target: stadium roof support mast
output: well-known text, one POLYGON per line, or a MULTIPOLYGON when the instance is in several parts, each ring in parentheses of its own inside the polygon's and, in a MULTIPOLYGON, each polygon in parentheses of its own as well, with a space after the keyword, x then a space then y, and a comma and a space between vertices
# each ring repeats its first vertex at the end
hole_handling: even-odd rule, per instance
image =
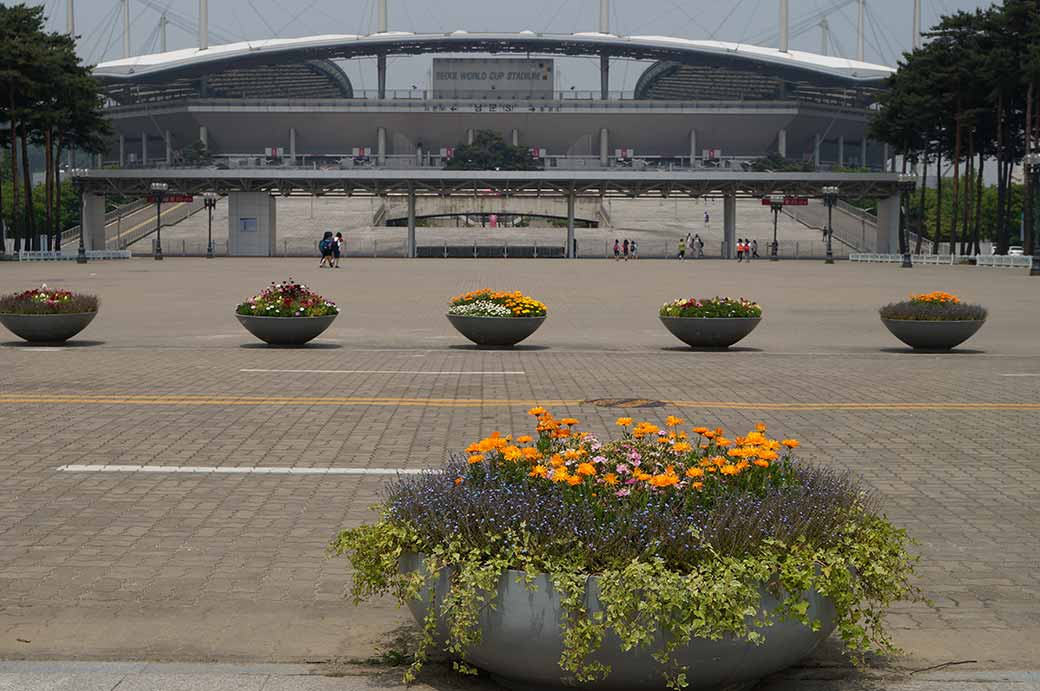
POLYGON ((161 53, 167 53, 167 28, 168 20, 166 14, 164 13, 160 16, 159 25, 160 49, 161 53))
POLYGON ((130 13, 129 0, 122 0, 122 18, 123 28, 122 51, 122 57, 125 59, 130 57, 130 13))
POLYGON ((827 17, 823 17, 820 22, 819 25, 821 32, 821 45, 820 54, 824 56, 828 55, 829 43, 829 23, 827 17))
POLYGON ((779 51, 787 53, 789 48, 789 4, 788 0, 780 0, 780 40, 779 51))
POLYGON ((600 0, 599 31, 601 33, 607 34, 610 33, 609 20, 609 0, 600 0))
POLYGON ((913 35, 912 47, 916 49, 921 47, 921 28, 922 6, 922 0, 914 0, 913 35))
POLYGON ((74 0, 67 0, 66 32, 71 36, 75 36, 74 0))
MULTIPOLYGON (((380 53, 377 57, 377 67, 378 97, 381 101, 386 98, 387 58, 386 53, 380 53)), ((386 33, 388 30, 388 9, 387 4, 388 0, 378 0, 377 27, 377 33, 386 33)))
POLYGON ((858 18, 857 41, 857 60, 861 62, 865 61, 865 4, 866 0, 858 0, 858 18))
POLYGON ((208 0, 199 0, 199 34, 198 38, 200 50, 208 50, 208 0))
MULTIPOLYGON (((601 96, 601 100, 605 101, 609 99, 609 72, 610 64, 609 57, 605 51, 600 56, 601 96)), ((600 0, 599 32, 603 34, 610 34, 609 17, 609 0, 600 0)))

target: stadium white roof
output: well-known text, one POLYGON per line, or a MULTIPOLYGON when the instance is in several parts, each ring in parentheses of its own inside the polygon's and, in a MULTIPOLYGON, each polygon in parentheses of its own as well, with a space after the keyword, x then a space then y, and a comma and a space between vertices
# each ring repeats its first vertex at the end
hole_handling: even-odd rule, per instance
POLYGON ((425 52, 486 52, 495 53, 530 52, 542 54, 584 55, 601 53, 640 59, 670 59, 682 62, 695 62, 700 59, 746 62, 757 67, 814 74, 822 78, 852 84, 878 83, 896 71, 887 66, 793 50, 784 53, 777 49, 748 44, 661 36, 621 36, 601 33, 545 34, 524 31, 513 33, 470 33, 461 31, 427 34, 392 32, 365 35, 323 35, 295 38, 248 41, 212 46, 206 50, 184 49, 103 62, 94 69, 94 75, 104 80, 119 81, 160 77, 165 73, 197 73, 229 66, 239 62, 253 64, 281 60, 324 58, 344 58, 381 53, 410 54, 425 52))

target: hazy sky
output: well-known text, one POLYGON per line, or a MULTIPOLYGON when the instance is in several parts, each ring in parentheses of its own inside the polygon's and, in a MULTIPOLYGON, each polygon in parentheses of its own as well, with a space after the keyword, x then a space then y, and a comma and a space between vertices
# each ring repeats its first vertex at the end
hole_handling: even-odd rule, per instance
MULTIPOLYGON (((389 0, 389 29, 420 32, 471 31, 531 31, 557 33, 598 30, 599 0, 389 0)), ((776 46, 779 0, 611 0, 611 32, 627 35, 666 35, 698 39, 711 38, 776 46)), ((368 33, 375 30, 375 0, 209 0, 211 42, 335 33, 368 33)), ((856 0, 791 0, 792 48, 816 52, 821 50, 820 16, 826 13, 831 35, 828 50, 831 54, 856 57, 856 0)), ((132 54, 159 52, 158 23, 163 8, 168 16, 168 50, 197 45, 198 0, 130 0, 132 54)), ((909 48, 912 31, 912 0, 866 0, 865 60, 894 66, 900 52, 909 48)), ((90 63, 122 57, 120 0, 74 0, 81 55, 90 63)), ((598 89, 598 62, 588 58, 557 59, 561 88, 598 89)), ((392 58, 387 85, 392 88, 424 87, 431 56, 392 58)), ((988 6, 989 0, 924 0, 924 27, 930 26, 941 14, 988 6)), ((631 90, 645 65, 619 60, 612 69, 611 89, 631 90)), ((357 89, 375 88, 374 60, 360 60, 343 64, 357 89)), ((37 0, 29 3, 45 6, 51 29, 64 30, 67 0, 37 0)))

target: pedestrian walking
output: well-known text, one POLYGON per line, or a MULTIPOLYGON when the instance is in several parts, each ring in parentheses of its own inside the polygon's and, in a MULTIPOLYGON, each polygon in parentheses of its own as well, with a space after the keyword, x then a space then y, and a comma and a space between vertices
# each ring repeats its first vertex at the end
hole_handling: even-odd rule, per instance
POLYGON ((698 233, 693 236, 691 247, 690 245, 691 255, 695 258, 700 258, 704 255, 701 249, 703 247, 703 243, 698 233))
POLYGON ((704 258, 704 253, 703 249, 704 247, 704 241, 698 236, 696 241, 697 247, 697 254, 698 258, 704 258))
POLYGON ((623 254, 625 262, 627 262, 629 258, 630 246, 629 240, 627 238, 623 240, 622 249, 623 254))
POLYGON ((709 213, 705 208, 704 215, 704 223, 706 226, 709 225, 710 218, 709 213))
POLYGON ((321 259, 319 264, 319 268, 323 268, 327 266, 332 269, 334 240, 332 231, 325 231, 322 239, 319 243, 319 250, 321 254, 321 259))
POLYGON ((758 246, 757 239, 751 240, 751 256, 756 259, 759 258, 758 251, 758 246))
POLYGON ((632 240, 630 243, 630 253, 633 259, 638 259, 638 249, 636 241, 632 240))
POLYGON ((743 262, 744 256, 744 240, 738 237, 736 244, 736 250, 738 264, 739 263, 743 262))
POLYGON ((345 242, 341 232, 337 232, 333 244, 333 255, 334 259, 333 268, 339 268, 339 262, 341 255, 345 248, 345 242))
POLYGON ((615 261, 618 261, 620 257, 621 246, 619 240, 615 238, 615 242, 613 248, 613 252, 615 261))
POLYGON ((686 242, 685 238, 680 237, 678 241, 678 252, 677 256, 679 260, 684 260, 686 252, 686 242))

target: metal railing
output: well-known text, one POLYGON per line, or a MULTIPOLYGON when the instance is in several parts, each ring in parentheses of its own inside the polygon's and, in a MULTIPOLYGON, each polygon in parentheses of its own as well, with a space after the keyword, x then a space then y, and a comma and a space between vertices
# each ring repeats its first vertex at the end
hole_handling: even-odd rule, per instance
MULTIPOLYGON (((944 265, 973 264, 978 267, 1011 268, 1030 268, 1032 264, 1032 256, 986 255, 971 256, 944 254, 928 254, 924 255, 912 255, 912 263, 923 265, 944 265)), ((851 261, 874 263, 902 263, 903 255, 897 254, 853 253, 848 256, 851 261)))
MULTIPOLYGON (((16 255, 17 261, 75 261, 78 257, 77 250, 67 251, 62 251, 19 251, 16 255)), ((86 256, 89 260, 131 259, 131 254, 129 250, 86 250, 86 256)))
POLYGON ((979 255, 975 257, 977 267, 1009 268, 1031 268, 1033 256, 1014 255, 979 255))

